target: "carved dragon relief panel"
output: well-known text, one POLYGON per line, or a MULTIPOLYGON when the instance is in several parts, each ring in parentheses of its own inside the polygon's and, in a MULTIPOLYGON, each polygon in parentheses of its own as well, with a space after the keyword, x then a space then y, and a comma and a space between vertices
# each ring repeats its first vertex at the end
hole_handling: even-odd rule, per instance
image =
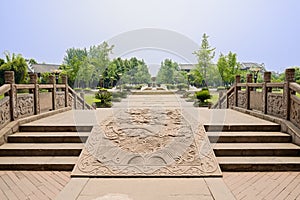
POLYGON ((281 94, 268 93, 267 100, 267 113, 278 117, 283 118, 285 117, 287 112, 284 106, 283 97, 283 95, 281 94))
POLYGON ((300 103, 295 101, 296 100, 291 99, 290 115, 290 119, 299 129, 300 127, 300 103))
POLYGON ((34 99, 33 94, 18 94, 17 97, 17 114, 18 118, 26 117, 29 116, 34 115, 34 99))
POLYGON ((8 122, 10 122, 11 117, 10 114, 10 106, 9 97, 7 96, 0 100, 0 128, 4 127, 8 122))
POLYGON ((203 127, 193 128, 182 115, 179 109, 158 110, 146 109, 134 109, 122 110, 112 118, 110 118, 100 125, 94 126, 91 134, 72 173, 72 176, 220 176, 221 172, 203 127))

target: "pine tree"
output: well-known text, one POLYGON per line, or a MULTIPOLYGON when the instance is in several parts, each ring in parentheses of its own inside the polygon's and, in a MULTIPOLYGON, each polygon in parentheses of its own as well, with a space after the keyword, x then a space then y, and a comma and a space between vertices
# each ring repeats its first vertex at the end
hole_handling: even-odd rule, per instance
POLYGON ((215 54, 215 48, 211 48, 211 47, 208 42, 208 40, 209 36, 204 33, 202 37, 201 48, 193 53, 194 54, 197 56, 198 64, 198 66, 197 67, 205 81, 205 85, 207 82, 207 68, 211 66, 212 64, 212 59, 214 58, 215 54))

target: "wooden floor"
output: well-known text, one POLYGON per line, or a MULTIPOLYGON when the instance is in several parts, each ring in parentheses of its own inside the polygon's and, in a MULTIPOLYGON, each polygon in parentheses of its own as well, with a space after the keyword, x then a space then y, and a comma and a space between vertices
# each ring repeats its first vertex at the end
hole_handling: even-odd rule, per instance
POLYGON ((257 200, 261 199, 268 200, 289 200, 300 199, 300 172, 245 172, 241 173, 237 172, 230 173, 226 172, 227 173, 223 173, 223 179, 228 187, 232 192, 237 199, 249 199, 253 199, 257 200))
POLYGON ((70 180, 70 172, 61 172, 51 171, 47 172, 43 171, 44 172, 30 171, 0 171, 0 199, 3 200, 19 200, 17 199, 23 200, 28 199, 39 200, 54 199, 57 195, 70 180))
MULTIPOLYGON (((224 181, 229 188, 238 200, 241 199, 248 199, 281 200, 285 199, 289 200, 296 199, 300 199, 300 172, 242 172, 244 173, 236 172, 225 172, 223 175, 224 181)), ((12 200, 32 199, 36 200, 45 199, 55 199, 56 196, 70 180, 70 172, 61 172, 53 171, 49 172, 23 171, 0 171, 0 199, 5 200, 7 199, 12 200)))

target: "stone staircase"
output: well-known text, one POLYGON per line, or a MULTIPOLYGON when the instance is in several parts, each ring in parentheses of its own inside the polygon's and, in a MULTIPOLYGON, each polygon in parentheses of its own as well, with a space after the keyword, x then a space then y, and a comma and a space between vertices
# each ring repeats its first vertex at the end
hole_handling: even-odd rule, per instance
POLYGON ((300 148, 298 145, 291 143, 291 136, 285 133, 280 132, 280 125, 263 124, 261 125, 209 125, 205 126, 206 131, 218 160, 222 171, 296 171, 300 171, 300 148))
POLYGON ((4 145, 0 146, 0 170, 58 170, 71 171, 75 164, 86 140, 93 126, 68 126, 62 125, 58 126, 40 125, 21 125, 19 128, 19 132, 8 136, 7 141, 4 145))

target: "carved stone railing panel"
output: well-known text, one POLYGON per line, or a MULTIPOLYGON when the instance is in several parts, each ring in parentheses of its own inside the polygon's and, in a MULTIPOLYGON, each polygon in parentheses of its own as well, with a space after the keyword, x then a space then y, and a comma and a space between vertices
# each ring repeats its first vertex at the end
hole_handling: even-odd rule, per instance
POLYGON ((56 95, 56 109, 62 108, 65 107, 65 93, 63 92, 57 92, 56 95))
POLYGON ((278 117, 283 118, 286 116, 287 111, 285 105, 284 106, 283 96, 282 94, 270 93, 268 93, 267 98, 267 114, 270 114, 278 117))
POLYGON ((228 104, 229 108, 232 107, 236 106, 235 105, 235 101, 234 103, 235 98, 234 97, 234 93, 232 93, 228 98, 228 104))
POLYGON ((245 108, 247 108, 246 101, 247 103, 246 99, 247 97, 246 96, 246 92, 244 91, 238 91, 238 107, 245 108))
POLYGON ((290 121, 294 124, 299 128, 300 128, 300 99, 296 97, 292 97, 291 99, 290 110, 290 121))
POLYGON ((263 103, 262 105, 263 99, 263 94, 262 92, 250 91, 250 109, 261 111, 263 111, 263 103))
POLYGON ((17 97, 17 110, 16 108, 18 118, 21 118, 34 115, 34 99, 33 94, 18 94, 17 97))
POLYGON ((83 109, 83 105, 82 102, 78 101, 77 102, 76 109, 80 109, 79 110, 83 109))
POLYGON ((220 108, 222 109, 226 109, 227 107, 227 101, 225 97, 225 100, 222 101, 221 104, 220 108))
POLYGON ((74 108, 74 98, 72 94, 69 94, 68 97, 69 98, 68 101, 68 107, 70 107, 74 108))
POLYGON ((4 97, 4 98, 0 100, 0 129, 6 125, 6 124, 10 122, 11 118, 10 111, 10 98, 8 96, 4 97))

